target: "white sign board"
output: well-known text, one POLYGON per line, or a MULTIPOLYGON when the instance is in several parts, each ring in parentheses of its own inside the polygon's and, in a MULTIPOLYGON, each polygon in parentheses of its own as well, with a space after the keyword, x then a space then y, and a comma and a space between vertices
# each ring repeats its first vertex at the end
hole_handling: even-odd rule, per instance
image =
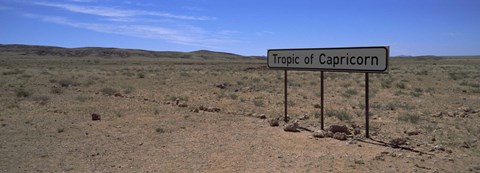
POLYGON ((268 50, 267 60, 269 68, 274 69, 299 70, 335 71, 362 72, 388 72, 389 46, 379 46, 377 47, 356 47, 334 48, 290 49, 272 49, 268 50))

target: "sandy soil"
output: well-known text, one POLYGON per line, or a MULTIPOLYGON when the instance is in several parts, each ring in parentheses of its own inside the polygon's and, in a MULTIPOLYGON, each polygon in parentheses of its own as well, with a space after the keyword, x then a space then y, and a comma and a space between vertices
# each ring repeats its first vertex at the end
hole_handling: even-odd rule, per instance
MULTIPOLYGON (((314 138, 310 131, 285 132, 281 120, 279 127, 270 127, 268 120, 283 116, 283 72, 266 69, 264 61, 244 61, 226 62, 196 61, 189 62, 142 58, 111 59, 93 58, 56 58, 2 57, 0 65, 1 110, 0 115, 0 172, 480 172, 480 148, 477 143, 480 136, 480 105, 480 59, 447 60, 392 60, 390 74, 372 74, 371 81, 371 139, 364 139, 363 94, 363 75, 350 73, 327 73, 325 102, 327 111, 325 125, 342 124, 351 128, 354 124, 360 127, 362 134, 344 141, 331 138, 314 138), (391 139, 404 138, 408 142, 401 148, 391 146, 391 139), (221 108, 219 112, 193 111, 201 106, 221 108), (92 121, 91 113, 100 113, 102 120, 92 121), (186 107, 181 107, 175 104, 177 100, 186 107), (408 135, 412 131, 419 131, 417 135, 408 135), (264 113, 268 119, 257 118, 264 113), (219 84, 227 84, 222 90, 219 84)), ((319 72, 291 72, 289 78, 289 114, 292 119, 299 119, 300 126, 312 130, 319 130, 318 109, 313 106, 319 102, 319 72)))

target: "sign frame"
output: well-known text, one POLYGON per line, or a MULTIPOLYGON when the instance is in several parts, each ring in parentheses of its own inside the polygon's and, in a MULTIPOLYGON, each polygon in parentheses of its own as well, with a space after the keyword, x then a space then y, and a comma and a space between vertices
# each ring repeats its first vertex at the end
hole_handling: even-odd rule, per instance
POLYGON ((276 49, 268 49, 267 52, 267 65, 269 69, 278 70, 285 70, 306 71, 315 71, 336 72, 347 72, 368 73, 388 73, 389 71, 389 50, 390 50, 389 46, 366 46, 364 47, 342 47, 320 48, 298 48, 276 49), (346 69, 324 68, 309 68, 289 67, 272 67, 270 64, 271 52, 274 51, 309 51, 330 50, 328 51, 335 50, 350 50, 363 49, 385 49, 385 68, 380 70, 372 70, 350 69, 346 69))
MULTIPOLYGON (((278 70, 284 70, 284 120, 287 124, 289 120, 288 115, 288 96, 287 87, 288 76, 287 74, 288 70, 305 71, 320 71, 321 73, 320 77, 321 83, 320 89, 321 91, 321 96, 320 100, 321 106, 321 114, 320 119, 321 129, 324 129, 324 77, 324 72, 350 72, 365 73, 365 134, 366 138, 370 138, 369 129, 369 73, 388 73, 389 67, 389 53, 390 49, 389 46, 372 46, 368 47, 347 47, 325 48, 309 48, 287 49, 267 49, 267 65, 269 69, 278 70), (315 68, 304 68, 288 67, 288 62, 286 67, 270 67, 270 51, 299 51, 306 50, 304 51, 321 50, 330 50, 353 49, 380 49, 385 49, 385 69, 375 70, 349 69, 345 69, 315 68)), ((295 61, 301 57, 293 55, 292 53, 292 57, 282 57, 286 62, 288 58, 295 59, 295 61)), ((313 62, 313 54, 309 57, 307 53, 304 57, 304 63, 308 57, 313 62)), ((347 54, 346 61, 348 66, 348 52, 347 54)), ((350 63, 352 63, 352 57, 350 57, 350 63)), ((320 64, 322 64, 320 59, 319 58, 320 64)), ((334 62, 334 59, 329 61, 334 62)), ((372 65, 373 63, 373 56, 372 58, 372 65)), ((336 51, 335 54, 339 54, 336 51)), ((322 54, 320 54, 319 57, 320 58, 322 54)), ((340 58, 337 55, 336 58, 340 58)), ((313 63, 307 63, 312 65, 313 63)), ((325 54, 322 55, 326 56, 325 54)), ((280 59, 277 60, 280 61, 280 59)))

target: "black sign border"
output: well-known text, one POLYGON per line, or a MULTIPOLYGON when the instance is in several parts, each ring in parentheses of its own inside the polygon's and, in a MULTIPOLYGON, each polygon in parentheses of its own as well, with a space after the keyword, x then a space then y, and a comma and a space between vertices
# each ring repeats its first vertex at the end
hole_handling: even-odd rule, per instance
POLYGON ((267 65, 269 69, 280 70, 286 70, 305 71, 324 71, 329 72, 327 71, 334 72, 359 72, 364 73, 362 72, 381 73, 388 73, 389 69, 389 46, 368 46, 366 47, 343 47, 321 48, 301 48, 279 49, 268 49, 267 52, 267 65), (385 69, 381 70, 369 70, 347 69, 340 69, 310 68, 286 67, 270 67, 269 65, 270 51, 286 51, 293 50, 291 51, 302 50, 321 50, 342 49, 372 49, 374 48, 384 48, 386 51, 386 65, 385 69))

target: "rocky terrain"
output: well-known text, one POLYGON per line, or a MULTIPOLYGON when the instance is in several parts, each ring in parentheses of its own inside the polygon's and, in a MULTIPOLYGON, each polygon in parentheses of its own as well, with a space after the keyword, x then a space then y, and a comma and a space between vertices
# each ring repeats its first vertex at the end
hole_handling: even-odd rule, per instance
POLYGON ((138 50, 80 48, 76 49, 7 46, 1 45, 0 50, 0 158, 0 172, 480 172, 480 125, 480 59, 475 57, 448 57, 392 58, 389 74, 370 74, 370 138, 365 138, 364 105, 364 75, 357 73, 325 73, 325 129, 321 130, 319 124, 320 72, 289 71, 289 123, 283 122, 283 71, 268 70, 264 59, 204 51, 177 53, 173 56, 159 52, 134 53, 138 50), (191 58, 180 58, 188 54, 191 58))

